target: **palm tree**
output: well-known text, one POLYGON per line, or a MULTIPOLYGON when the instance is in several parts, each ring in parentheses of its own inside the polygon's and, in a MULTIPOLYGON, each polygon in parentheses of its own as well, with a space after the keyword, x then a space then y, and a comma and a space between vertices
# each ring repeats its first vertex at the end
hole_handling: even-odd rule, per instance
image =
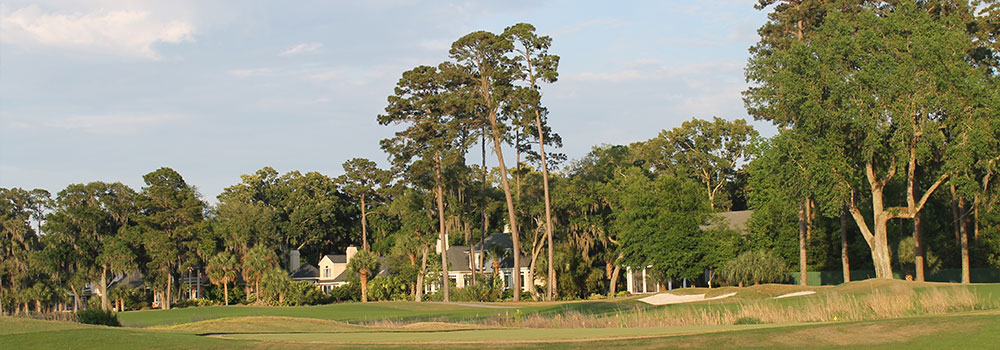
POLYGON ((255 299, 260 300, 260 283, 267 271, 273 267, 278 266, 276 257, 273 251, 266 248, 262 245, 256 245, 249 251, 244 260, 243 267, 244 278, 249 282, 254 282, 254 286, 255 299))
POLYGON ((500 262, 504 259, 509 256, 509 251, 503 247, 497 244, 490 244, 487 248, 487 253, 490 257, 492 261, 493 273, 495 278, 499 273, 500 266, 500 262))
POLYGON ((206 272, 211 282, 217 286, 221 284, 224 288, 224 295, 225 305, 229 306, 228 291, 228 284, 234 282, 238 276, 238 271, 239 265, 235 256, 231 253, 227 251, 214 256, 210 259, 206 268, 206 272))
POLYGON ((369 273, 378 269, 378 258, 375 253, 367 252, 362 250, 355 254, 348 263, 347 270, 360 275, 361 289, 361 302, 367 302, 367 285, 369 273))

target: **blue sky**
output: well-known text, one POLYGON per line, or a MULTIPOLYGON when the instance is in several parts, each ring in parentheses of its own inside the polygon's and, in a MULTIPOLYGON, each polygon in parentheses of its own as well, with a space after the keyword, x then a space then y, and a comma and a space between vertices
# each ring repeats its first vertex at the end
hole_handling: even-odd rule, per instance
MULTIPOLYGON (((563 153, 576 160, 598 144, 624 144, 648 139, 691 118, 747 118, 739 93, 746 87, 742 74, 748 47, 757 40, 756 31, 767 15, 752 8, 754 0, 681 1, 356 1, 31 1, 9 0, 0 5, 0 187, 45 188, 55 193, 72 183, 118 180, 140 190, 144 174, 166 165, 178 171, 210 201, 226 187, 239 182, 239 176, 269 165, 280 171, 317 171, 336 177, 344 160, 360 156, 388 164, 377 143, 394 131, 375 122, 401 73, 420 64, 433 65, 447 59, 448 46, 456 39, 477 29, 499 33, 509 25, 526 21, 554 39, 550 52, 561 56, 559 82, 542 87, 552 126, 564 139, 563 153)), ((766 135, 773 134, 772 126, 754 123, 766 135)))

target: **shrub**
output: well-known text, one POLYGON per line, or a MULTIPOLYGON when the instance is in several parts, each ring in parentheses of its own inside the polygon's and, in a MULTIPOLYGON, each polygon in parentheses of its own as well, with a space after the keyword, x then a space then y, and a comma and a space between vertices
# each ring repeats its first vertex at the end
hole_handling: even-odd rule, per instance
POLYGON ((208 306, 217 305, 217 302, 207 299, 183 299, 176 302, 172 304, 173 309, 174 308, 201 307, 208 306))
POLYGON ((121 327, 121 324, 116 314, 109 311, 105 311, 98 308, 93 308, 89 309, 79 310, 77 313, 77 318, 78 322, 85 324, 101 325, 117 327, 121 327))
POLYGON ((356 301, 360 300, 361 292, 359 283, 352 282, 341 286, 332 288, 328 294, 331 301, 356 301))
POLYGON ((731 260, 724 265, 720 272, 720 276, 728 282, 734 284, 780 283, 785 281, 789 278, 787 264, 781 259, 766 251, 748 251, 731 260))
POLYGON ((470 285, 463 288, 456 289, 452 297, 456 301, 493 302, 499 301, 503 293, 502 282, 502 277, 494 277, 491 275, 479 275, 476 284, 470 285))
POLYGON ((401 278, 397 276, 377 276, 368 283, 368 297, 372 300, 380 301, 385 300, 401 301, 408 299, 408 284, 401 278))
POLYGON ((315 305, 317 304, 324 303, 326 298, 317 286, 307 282, 301 281, 295 281, 288 284, 285 299, 285 304, 289 306, 315 305))

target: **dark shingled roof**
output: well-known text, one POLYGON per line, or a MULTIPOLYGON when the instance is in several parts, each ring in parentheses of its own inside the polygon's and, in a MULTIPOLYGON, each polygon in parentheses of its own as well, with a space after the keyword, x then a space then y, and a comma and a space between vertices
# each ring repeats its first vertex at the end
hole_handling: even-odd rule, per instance
POLYGON ((318 278, 320 274, 318 268, 310 264, 306 263, 298 269, 291 274, 291 278, 296 279, 311 279, 318 278))
MULTIPOLYGON (((469 263, 469 246, 460 245, 450 246, 447 252, 447 259, 450 271, 455 271, 472 272, 469 263)), ((486 237, 484 240, 487 252, 490 246, 495 245, 511 250, 513 246, 510 234, 500 233, 495 233, 486 237)), ((513 267, 513 257, 509 256, 500 261, 500 268, 505 269, 513 267)), ((522 256, 521 263, 521 267, 530 267, 530 259, 526 256, 522 256)), ((491 262, 488 253, 484 252, 487 255, 484 260, 485 265, 490 266, 491 262)), ((482 244, 477 243, 474 248, 478 254, 482 244)))
POLYGON ((725 225, 725 228, 734 230, 744 234, 748 233, 747 224, 753 212, 752 210, 747 210, 743 211, 735 211, 723 212, 714 214, 714 218, 710 219, 708 225, 702 225, 699 229, 707 230, 725 225))
POLYGON ((326 255, 327 258, 330 258, 333 263, 347 263, 347 258, 346 254, 341 254, 337 255, 326 255))

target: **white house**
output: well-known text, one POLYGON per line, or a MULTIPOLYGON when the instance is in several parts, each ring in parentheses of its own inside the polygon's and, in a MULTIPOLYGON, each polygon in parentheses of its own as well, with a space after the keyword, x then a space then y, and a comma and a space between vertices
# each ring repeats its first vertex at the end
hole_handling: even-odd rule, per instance
MULTIPOLYGON (((513 246, 510 233, 494 233, 484 238, 482 242, 471 247, 462 245, 446 246, 447 252, 447 261, 449 265, 448 277, 454 283, 456 287, 461 288, 472 284, 472 273, 479 270, 479 261, 483 262, 483 272, 487 274, 494 274, 492 259, 489 255, 489 247, 496 245, 504 249, 509 253, 499 261, 499 274, 503 276, 504 289, 513 289, 513 279, 515 275, 513 263, 513 259, 510 254, 513 246), (484 252, 485 256, 481 257, 480 251, 484 252)), ((524 256, 520 262, 519 275, 521 279, 522 291, 529 291, 529 273, 530 261, 524 256)), ((435 281, 428 284, 424 287, 426 292, 435 292, 440 286, 440 282, 435 281)), ((440 254, 441 250, 439 239, 435 245, 435 251, 440 254)))

